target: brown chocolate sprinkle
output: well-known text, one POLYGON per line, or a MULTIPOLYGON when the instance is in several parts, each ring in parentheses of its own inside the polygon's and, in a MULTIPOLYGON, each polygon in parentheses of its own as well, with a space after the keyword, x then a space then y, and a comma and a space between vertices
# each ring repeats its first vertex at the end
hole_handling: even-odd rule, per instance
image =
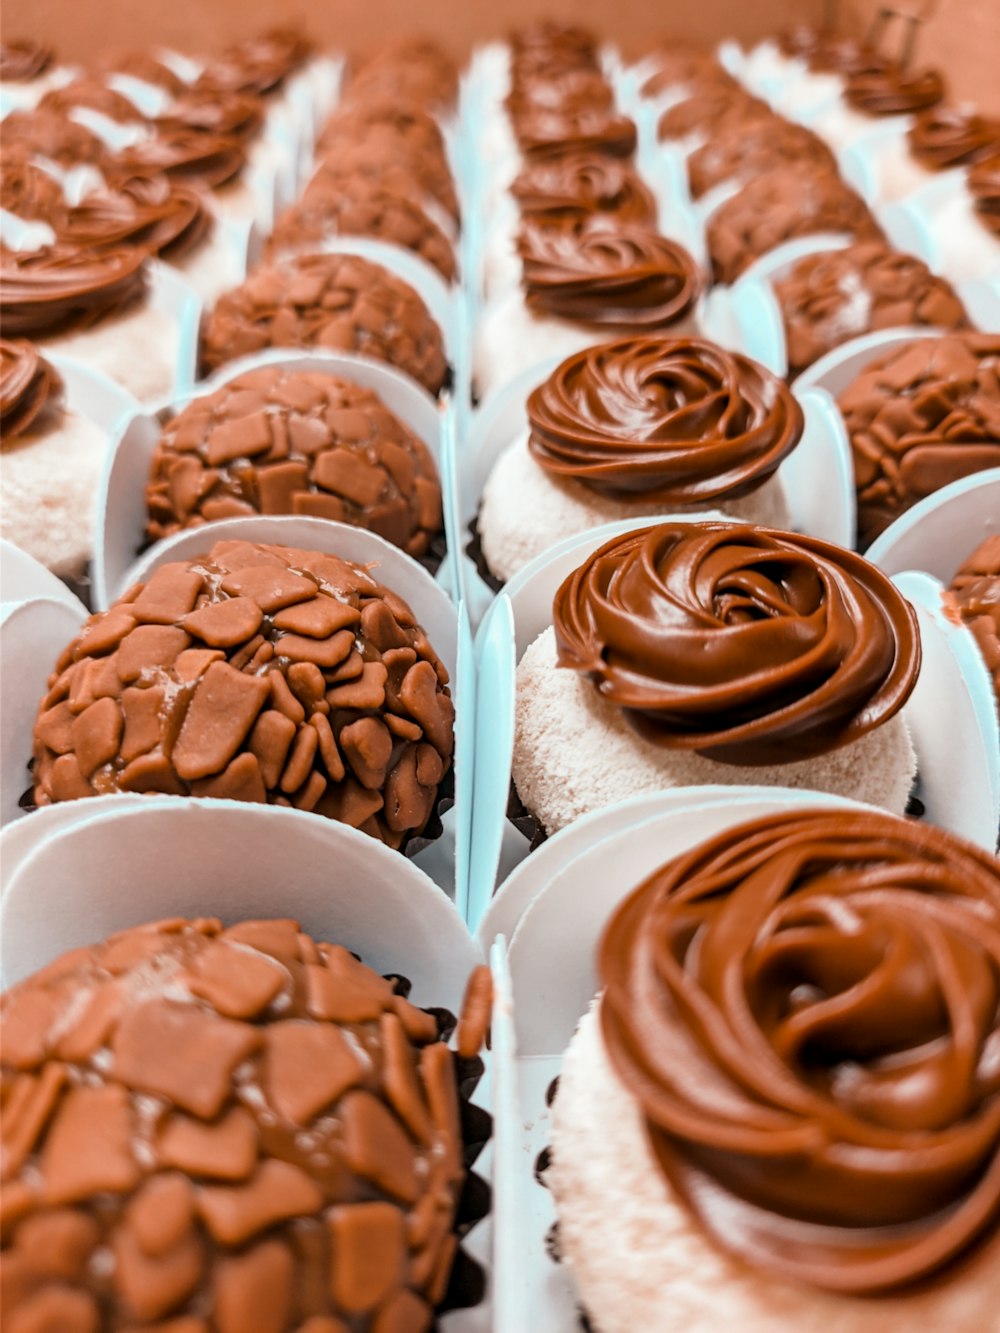
POLYGON ((194 400, 167 424, 154 453, 147 490, 147 539, 157 541, 181 529, 216 519, 255 514, 293 514, 326 518, 369 529, 418 558, 423 557, 442 528, 442 497, 436 467, 427 446, 386 408, 375 392, 325 373, 263 368, 236 378, 208 396, 194 400))
POLYGON ((454 711, 445 668, 407 604, 362 567, 332 555, 238 541, 221 541, 205 556, 161 566, 103 613, 92 616, 58 660, 36 720, 34 782, 37 805, 121 791, 203 796, 286 805, 340 820, 398 849, 424 830, 433 813, 440 784, 452 764, 454 711))

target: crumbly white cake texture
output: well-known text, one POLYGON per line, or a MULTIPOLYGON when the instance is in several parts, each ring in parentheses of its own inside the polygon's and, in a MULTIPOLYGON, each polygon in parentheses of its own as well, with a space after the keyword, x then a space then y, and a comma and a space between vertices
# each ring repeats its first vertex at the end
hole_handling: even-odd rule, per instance
POLYGON ((89 329, 64 333, 37 340, 43 356, 52 353, 75 359, 114 380, 141 402, 148 403, 167 396, 173 391, 181 332, 177 321, 165 312, 144 304, 102 322, 89 329))

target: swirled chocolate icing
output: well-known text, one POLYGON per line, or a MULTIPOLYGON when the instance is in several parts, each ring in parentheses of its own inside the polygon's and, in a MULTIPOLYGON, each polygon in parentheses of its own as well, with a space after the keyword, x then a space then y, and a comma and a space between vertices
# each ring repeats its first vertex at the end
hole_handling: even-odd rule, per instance
POLYGON ((686 504, 745 495, 764 483, 799 441, 803 428, 802 411, 786 386, 756 362, 699 339, 633 338, 589 348, 565 360, 528 399, 529 451, 542 468, 558 477, 579 481, 603 494, 664 504, 686 504))
POLYGON ((228 48, 217 58, 208 63, 196 82, 197 89, 215 92, 240 92, 267 93, 279 87, 289 75, 307 59, 313 48, 302 33, 292 28, 276 28, 259 35, 241 40, 228 48))
POLYGON ((1000 239, 1000 151, 975 164, 968 173, 968 187, 973 199, 976 213, 983 225, 1000 239))
POLYGON ((559 588, 553 605, 558 664, 589 678, 604 699, 621 707, 629 723, 649 741, 670 748, 690 749, 719 762, 753 766, 790 763, 830 752, 864 736, 897 713, 913 689, 921 661, 916 615, 884 574, 857 555, 817 539, 742 524, 673 522, 614 538, 589 557, 559 588))
POLYGON ((856 1297, 889 1291, 929 1278, 995 1228, 1000 1207, 1000 1087, 995 1056, 1000 1036, 1000 868, 995 858, 939 829, 874 812, 805 810, 767 817, 728 829, 657 870, 619 906, 604 932, 598 954, 601 1030, 612 1067, 642 1111, 650 1145, 671 1184, 714 1240, 752 1265, 787 1279, 856 1297))
POLYGON ((53 53, 51 49, 29 40, 0 41, 0 79, 6 82, 29 82, 44 73, 53 61, 53 53))
POLYGON ((141 121, 143 117, 138 108, 126 97, 99 79, 93 78, 80 78, 58 88, 50 90, 40 101, 39 106, 44 110, 50 110, 68 114, 79 108, 91 110, 117 122, 125 124, 141 121))
POLYGON ((993 533, 965 561, 952 580, 948 596, 957 606, 959 614, 975 638, 992 681, 994 692, 1000 703, 1000 534, 993 533))
POLYGON ((589 149, 620 157, 631 157, 637 146, 636 125, 631 119, 610 109, 593 108, 579 111, 540 110, 527 112, 517 118, 514 129, 521 150, 527 155, 561 154, 572 149, 589 149))
POLYGON ((0 338, 0 434, 5 439, 15 438, 23 434, 47 412, 60 406, 63 386, 61 379, 56 371, 40 354, 36 346, 28 340, 10 340, 0 338))
POLYGON ((923 112, 906 133, 911 154, 923 167, 936 171, 973 163, 1000 151, 1000 120, 984 117, 967 108, 945 105, 923 112))
POLYGON ((246 162, 246 154, 240 139, 233 135, 212 133, 158 123, 155 135, 123 150, 115 160, 115 176, 149 175, 163 173, 178 180, 215 188, 227 183, 240 173, 246 162))
POLYGON ((872 116, 904 114, 920 111, 935 105, 945 96, 944 80, 938 71, 929 68, 914 74, 900 66, 888 62, 883 68, 860 70, 849 75, 844 93, 845 100, 853 108, 872 116))
POLYGON ((22 219, 47 221, 65 211, 65 200, 61 186, 54 177, 34 163, 30 151, 21 144, 9 148, 5 145, 0 158, 0 207, 22 219))
POLYGON ((28 252, 3 251, 0 255, 0 306, 5 333, 17 336, 53 334, 68 328, 86 328, 108 315, 117 313, 140 297, 145 289, 145 252, 131 247, 114 249, 98 254, 69 245, 59 244, 28 252))
POLYGON ((216 135, 233 136, 244 141, 256 133, 263 123, 264 110, 261 98, 249 93, 211 93, 190 90, 177 97, 154 123, 160 133, 180 130, 197 131, 216 135))
POLYGON ((99 60, 99 67, 110 74, 120 74, 163 89, 175 97, 183 94, 187 86, 183 80, 166 64, 148 52, 139 50, 113 51, 99 60))
POLYGON ((790 164, 822 165, 833 171, 836 165, 832 152, 820 137, 805 127, 775 116, 754 115, 748 120, 739 114, 726 116, 713 130, 711 137, 687 158, 687 170, 692 197, 699 198, 716 185, 728 180, 745 180, 790 164))
POLYGON ((619 221, 653 225, 656 217, 655 201, 632 167, 622 160, 594 151, 581 150, 554 157, 529 160, 510 188, 522 214, 538 214, 554 218, 567 218, 599 212, 613 213, 619 221))
POLYGON ((729 74, 724 70, 711 50, 674 39, 665 49, 658 51, 650 58, 656 60, 657 69, 647 76, 640 88, 643 97, 654 98, 666 90, 682 85, 704 85, 707 81, 734 82, 729 74))
POLYGON ((625 225, 611 218, 578 231, 569 227, 534 225, 529 218, 523 222, 518 241, 526 303, 532 312, 589 325, 625 331, 665 328, 687 315, 697 298, 700 282, 695 263, 684 248, 643 227, 625 225))
POLYGON ((166 176, 136 176, 88 194, 78 206, 71 208, 56 226, 57 239, 82 247, 100 250, 131 244, 172 259, 189 251, 207 236, 213 221, 196 190, 172 182, 166 176))
POLYGON ((29 111, 14 111, 3 118, 3 150, 5 154, 19 145, 32 154, 51 159, 66 167, 89 163, 103 168, 110 160, 109 150, 99 137, 61 112, 36 108, 29 111))

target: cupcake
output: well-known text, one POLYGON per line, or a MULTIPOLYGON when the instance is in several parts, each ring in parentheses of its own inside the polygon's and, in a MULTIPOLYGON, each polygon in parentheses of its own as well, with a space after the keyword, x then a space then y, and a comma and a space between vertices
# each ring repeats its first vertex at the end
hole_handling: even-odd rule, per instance
POLYGON ((845 234, 861 239, 881 238, 880 228, 862 199, 833 173, 820 165, 800 166, 776 170, 747 182, 735 195, 723 202, 707 221, 706 237, 716 281, 731 283, 757 259, 785 241, 804 236, 829 233, 845 234))
POLYGON ((953 481, 1000 464, 1000 338, 994 335, 969 334, 915 340, 867 365, 837 400, 852 447, 858 506, 858 528, 860 549, 864 549, 896 518, 920 500, 953 481))
POLYGON ((436 114, 443 115, 453 110, 458 97, 459 72, 454 62, 436 42, 416 34, 394 38, 381 44, 379 48, 352 71, 349 86, 350 98, 363 96, 378 99, 406 99, 436 114))
POLYGON ((1000 870, 993 857, 941 830, 875 813, 805 810, 731 827, 661 867, 618 906, 603 933, 596 958, 602 993, 580 1024, 565 1055, 552 1114, 550 1184, 559 1216, 559 1246, 587 1312, 604 1333, 671 1327, 678 1320, 699 1333, 737 1324, 749 1333, 819 1329, 855 1333, 890 1327, 972 1333, 994 1326, 999 1301, 996 1159, 1000 1138, 995 1079, 984 1077, 996 1044, 1000 870))
POLYGON ((203 369, 208 373, 229 361, 272 347, 313 347, 356 353, 397 367, 436 395, 445 384, 448 367, 441 333, 420 297, 405 283, 378 265, 355 255, 315 254, 288 257, 256 267, 240 286, 222 296, 202 322, 201 353, 203 369))
POLYGON ((878 146, 876 186, 878 201, 884 203, 899 200, 922 188, 946 172, 969 166, 994 153, 1000 153, 1000 121, 982 116, 970 105, 940 104, 916 116, 902 144, 894 138, 878 146))
POLYGON ((26 220, 45 221, 66 209, 66 201, 60 181, 52 171, 39 166, 29 150, 22 143, 8 149, 6 145, 0 159, 0 206, 4 211, 26 220))
POLYGON ((138 399, 146 402, 165 396, 174 385, 180 332, 176 319, 151 305, 147 297, 149 274, 146 252, 128 245, 98 252, 62 242, 33 251, 0 253, 0 310, 5 332, 12 337, 30 337, 43 353, 54 352, 73 358, 110 377, 138 399))
POLYGON ((934 107, 945 97, 945 84, 940 72, 929 68, 915 71, 891 61, 885 61, 879 68, 870 67, 851 72, 847 77, 842 97, 820 115, 815 122, 816 131, 836 150, 843 149, 866 134, 882 119, 889 116, 911 116, 934 107))
POLYGON ((986 539, 964 562, 952 580, 949 591, 949 600, 957 609, 961 617, 974 636, 992 680, 995 693, 1000 704, 1000 537, 995 535, 986 539))
POLYGON ((948 282, 933 275, 921 260, 893 251, 879 241, 859 241, 845 248, 804 257, 772 283, 785 331, 789 376, 794 377, 826 353, 853 338, 880 329, 928 325, 952 330, 969 327, 964 307, 948 282))
POLYGON ((579 228, 568 224, 544 226, 525 218, 517 243, 522 263, 522 291, 514 291, 492 304, 485 312, 476 346, 475 379, 481 398, 534 364, 556 356, 567 356, 619 333, 687 335, 695 330, 694 309, 702 281, 693 259, 681 246, 640 225, 620 223, 612 216, 603 216, 579 228))
POLYGON ((275 92, 293 72, 304 64, 312 52, 312 45, 299 30, 288 28, 275 28, 255 36, 243 39, 229 46, 217 57, 207 62, 195 83, 196 89, 212 93, 243 93, 266 94, 275 92))
POLYGON ((528 430, 500 455, 485 485, 478 523, 483 555, 493 576, 507 581, 529 561, 562 539, 611 521, 663 512, 710 509, 771 526, 787 526, 788 513, 776 470, 802 437, 802 410, 785 385, 756 362, 701 340, 645 337, 600 344, 568 358, 527 399, 528 430))
POLYGON ((121 791, 214 797, 292 806, 342 821, 398 849, 424 831, 435 809, 439 786, 451 766, 454 712, 446 670, 405 602, 360 566, 327 554, 223 540, 200 558, 161 566, 106 611, 92 616, 58 660, 36 718, 33 781, 37 805, 121 791))
POLYGON ((61 377, 30 341, 0 339, 0 503, 4 537, 60 576, 81 577, 91 553, 93 507, 109 444, 105 434, 95 423, 65 402, 61 377))
POLYGON ((465 1172, 458 1076, 468 1069, 447 1046, 447 1011, 419 1009, 405 998, 406 981, 374 973, 342 945, 313 940, 291 919, 247 920, 230 925, 207 917, 137 926, 70 953, 2 995, 5 1196, 11 1205, 4 1233, 5 1309, 12 1328, 48 1328, 68 1333, 105 1327, 240 1330, 428 1329, 447 1288, 458 1244, 456 1221, 465 1172))
POLYGON ((65 169, 87 164, 101 169, 110 162, 110 152, 103 140, 86 127, 61 112, 39 109, 12 112, 3 118, 3 156, 19 146, 32 156, 50 160, 65 169))
POLYGON ((770 122, 774 116, 766 103, 752 96, 728 76, 694 89, 689 96, 665 110, 657 122, 657 136, 659 140, 673 142, 683 151, 690 152, 712 138, 723 126, 741 123, 746 126, 762 120, 770 122))
POLYGON ((28 38, 0 41, 0 79, 5 107, 12 106, 21 109, 29 109, 35 106, 47 92, 73 76, 69 71, 57 65, 51 48, 28 38))
POLYGON ((920 671, 920 647, 915 613, 884 574, 858 556, 820 540, 747 525, 672 521, 614 538, 591 555, 559 588, 553 606, 554 623, 529 646, 517 668, 513 781, 522 804, 550 834, 593 810, 644 792, 702 784, 764 784, 834 792, 903 813, 913 783, 916 759, 901 711, 920 671))
POLYGON ((418 559, 427 556, 433 543, 442 536, 442 497, 436 466, 426 445, 385 407, 376 392, 325 373, 274 368, 259 369, 233 379, 211 394, 195 399, 168 421, 154 451, 146 491, 148 540, 155 541, 207 521, 256 514, 293 514, 325 518, 369 529, 418 559))
POLYGON ((835 172, 836 164, 830 149, 811 130, 773 115, 752 117, 747 121, 741 114, 724 118, 709 139, 686 159, 690 194, 697 200, 722 183, 731 183, 734 187, 765 173, 802 165, 806 167, 824 166, 835 172))

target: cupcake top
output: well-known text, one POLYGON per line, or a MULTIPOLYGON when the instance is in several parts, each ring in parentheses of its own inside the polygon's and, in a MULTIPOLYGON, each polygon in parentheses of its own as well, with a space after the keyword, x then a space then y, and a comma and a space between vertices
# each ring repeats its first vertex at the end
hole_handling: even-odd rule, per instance
POLYGON ((43 425, 47 416, 55 416, 61 407, 63 387, 60 375, 40 354, 34 344, 25 339, 9 340, 4 338, 0 340, 0 434, 6 441, 24 435, 33 425, 43 425))
POLYGON ((537 225, 530 217, 523 220, 518 239, 526 306, 534 313, 603 328, 623 331, 665 328, 686 316, 697 299, 701 283, 697 268, 687 250, 644 227, 620 223, 612 216, 579 230, 569 226, 537 225))
POLYGON ((959 613, 975 637, 992 680, 995 694, 1000 701, 1000 536, 994 535, 982 542, 963 564, 951 582, 949 600, 958 607, 959 613))
POLYGON ((850 107, 871 116, 910 114, 935 106, 945 96, 945 83, 939 71, 931 69, 914 72, 898 64, 888 62, 878 69, 863 69, 849 74, 843 96, 850 107))
POLYGON ((942 830, 874 812, 804 810, 767 817, 726 830, 657 870, 619 906, 603 934, 598 953, 601 1033, 614 1072, 639 1104, 653 1153, 672 1186, 719 1246, 783 1279, 857 1297, 888 1292, 931 1277, 996 1228, 1000 1115, 991 1055, 1000 1037, 1000 870, 994 858, 942 830))
POLYGON ((61 332, 71 328, 86 328, 140 300, 146 289, 146 252, 132 247, 113 248, 99 253, 73 245, 59 244, 32 251, 0 251, 0 308, 5 333, 16 336, 40 336, 61 332))
POLYGON ((185 91, 172 101, 167 109, 154 123, 159 133, 172 132, 180 129, 227 136, 231 135, 245 141, 260 129, 264 114, 263 102, 257 95, 249 93, 211 93, 193 89, 185 91))
POLYGON ((315 941, 291 919, 247 920, 225 927, 217 919, 173 920, 127 929, 90 948, 77 949, 4 994, 2 1001, 5 1191, 15 1201, 5 1258, 18 1275, 4 1301, 13 1322, 35 1323, 30 1311, 45 1310, 51 1328, 131 1327, 166 1318, 176 1327, 258 1328, 254 1313, 264 1311, 271 1330, 297 1328, 305 1300, 315 1326, 346 1327, 360 1318, 385 1328, 428 1327, 451 1271, 457 1203, 465 1173, 455 1064, 437 1013, 416 1008, 404 997, 405 983, 378 975, 338 944, 315 941))
POLYGON ((121 791, 216 797, 290 805, 345 822, 396 848, 425 830, 435 809, 439 785, 452 764, 454 709, 447 686, 448 674, 407 604, 363 567, 327 554, 224 540, 202 557, 161 566, 106 611, 91 617, 57 662, 36 719, 33 779, 37 805, 121 791))
POLYGON ((683 138, 696 133, 712 136, 719 125, 725 121, 741 121, 745 124, 753 118, 770 120, 774 117, 767 103, 750 95, 740 85, 730 80, 701 86, 690 96, 668 108, 660 117, 657 124, 657 135, 660 140, 683 138))
POLYGON ((54 176, 36 164, 30 151, 21 143, 10 148, 5 143, 0 160, 0 207, 24 219, 46 221, 65 212, 66 204, 62 188, 54 176))
POLYGON ((745 495, 765 482, 802 437, 802 411, 786 386, 756 362, 699 339, 633 338, 589 348, 565 360, 528 399, 529 450, 540 466, 557 477, 579 481, 602 494, 663 505, 696 503, 745 495))
POLYGON ((96 134, 59 111, 36 108, 32 110, 14 111, 3 117, 3 155, 20 145, 32 155, 51 159, 65 167, 83 164, 91 164, 102 167, 110 162, 110 154, 106 145, 96 134))
POLYGON ((86 195, 80 204, 67 210, 55 225, 57 240, 98 251, 129 244, 173 260, 195 248, 210 233, 212 217, 198 192, 163 175, 128 177, 86 195))
POLYGON ((53 61, 53 53, 50 48, 30 40, 0 41, 0 78, 5 82, 30 82, 45 72, 53 61))
POLYGON ((165 90, 174 96, 182 95, 188 86, 171 67, 147 51, 133 49, 113 51, 99 59, 98 67, 106 73, 126 76, 165 90))
POLYGON ((736 523, 671 523, 613 538, 593 554, 558 588, 553 607, 558 664, 589 679, 604 699, 621 707, 627 720, 645 739, 668 748, 690 749, 719 762, 755 766, 793 762, 828 753, 864 736, 899 712, 915 685, 921 659, 916 615, 886 576, 859 556, 817 539, 736 523))
POLYGON ((241 172, 246 164, 246 152, 240 140, 235 134, 217 133, 159 122, 154 125, 155 134, 123 150, 115 159, 116 174, 125 176, 163 173, 182 182, 213 189, 229 182, 241 172))
POLYGON ((973 199, 976 213, 980 221, 995 235, 1000 239, 1000 150, 998 152, 976 163, 970 168, 967 179, 968 187, 973 199))
POLYGON ((420 297, 406 284, 375 263, 354 255, 317 254, 291 257, 256 267, 240 286, 223 295, 203 321, 201 341, 202 362, 208 372, 233 359, 271 347, 318 347, 357 353, 399 367, 435 395, 442 389, 448 370, 441 333, 420 297))
POLYGON ((845 248, 804 257, 773 284, 784 322, 790 376, 796 375, 827 352, 854 337, 883 328, 929 325, 952 329, 969 327, 964 308, 948 281, 933 275, 921 260, 894 251, 880 241, 859 241, 845 248))
POLYGON ((352 72, 348 91, 350 96, 401 97, 425 107, 446 110, 454 104, 458 94, 459 72, 454 62, 435 41, 416 35, 406 35, 383 43, 377 51, 352 72))
POLYGON ((208 63, 196 81, 196 89, 214 92, 233 92, 268 93, 278 88, 291 73, 305 62, 312 50, 311 44, 299 30, 288 27, 272 29, 257 36, 244 39, 230 46, 217 58, 208 63))
POLYGON ((593 150, 575 150, 562 155, 529 160, 515 179, 511 191, 522 214, 536 214, 555 220, 568 220, 602 212, 613 213, 619 221, 653 225, 656 218, 656 201, 632 167, 623 160, 593 150))
POLYGON ((99 78, 81 77, 46 93, 39 103, 40 109, 57 111, 67 115, 77 109, 84 109, 95 112, 121 124, 128 124, 143 121, 143 115, 132 101, 99 78))
POLYGON ((740 115, 730 115, 717 125, 710 138, 690 155, 686 163, 692 197, 699 198, 710 189, 724 181, 749 179, 794 163, 821 165, 835 171, 836 165, 831 149, 816 134, 804 127, 775 116, 753 116, 748 120, 740 115))
POLYGON ((342 109, 326 126, 317 152, 319 161, 316 176, 330 175, 339 179, 360 175, 372 176, 391 184, 391 178, 405 172, 411 181, 407 189, 412 197, 426 191, 457 223, 460 211, 454 183, 443 144, 435 123, 427 118, 435 134, 424 133, 423 113, 411 113, 397 105, 383 114, 377 109, 361 112, 342 109), (418 190, 414 191, 412 182, 417 182, 418 190))
POLYGON ((637 145, 636 125, 631 119, 607 107, 593 107, 580 110, 539 109, 526 111, 514 120, 515 134, 522 152, 529 157, 563 153, 572 150, 586 149, 624 158, 632 157, 637 145))
POLYGON ((376 178, 358 174, 352 175, 328 168, 314 176, 300 201, 290 206, 277 220, 268 245, 269 254, 274 255, 285 251, 315 249, 324 241, 338 235, 367 236, 396 245, 413 252, 438 271, 447 282, 453 281, 458 273, 455 256, 450 242, 441 229, 407 194, 398 192, 376 178))
POLYGON ((837 399, 851 443, 858 500, 859 541, 865 547, 901 513, 929 494, 966 475, 1000 465, 1000 336, 983 334, 960 334, 916 340, 870 363, 837 399))
POLYGON ((649 59, 655 59, 657 69, 647 76, 640 89, 643 97, 652 98, 669 89, 681 85, 703 85, 707 81, 714 79, 721 82, 731 78, 723 69, 713 51, 707 48, 689 43, 682 39, 672 39, 669 44, 658 50, 649 59))
POLYGON ((745 183, 736 195, 725 201, 707 220, 706 235, 716 280, 730 284, 756 259, 781 243, 800 236, 826 232, 851 234, 859 238, 880 237, 881 231, 864 201, 835 174, 824 167, 801 164, 778 169, 745 183))
POLYGON ((1000 151, 1000 121, 979 115, 972 108, 949 105, 939 105, 920 114, 907 132, 907 138, 911 154, 923 167, 935 171, 971 164, 1000 151))
POLYGON ((251 514, 293 514, 322 517, 371 530, 416 557, 424 556, 442 529, 442 497, 436 467, 427 446, 385 407, 376 392, 322 372, 262 368, 237 377, 209 395, 195 399, 168 422, 154 451, 146 493, 150 542, 200 522, 251 514))

